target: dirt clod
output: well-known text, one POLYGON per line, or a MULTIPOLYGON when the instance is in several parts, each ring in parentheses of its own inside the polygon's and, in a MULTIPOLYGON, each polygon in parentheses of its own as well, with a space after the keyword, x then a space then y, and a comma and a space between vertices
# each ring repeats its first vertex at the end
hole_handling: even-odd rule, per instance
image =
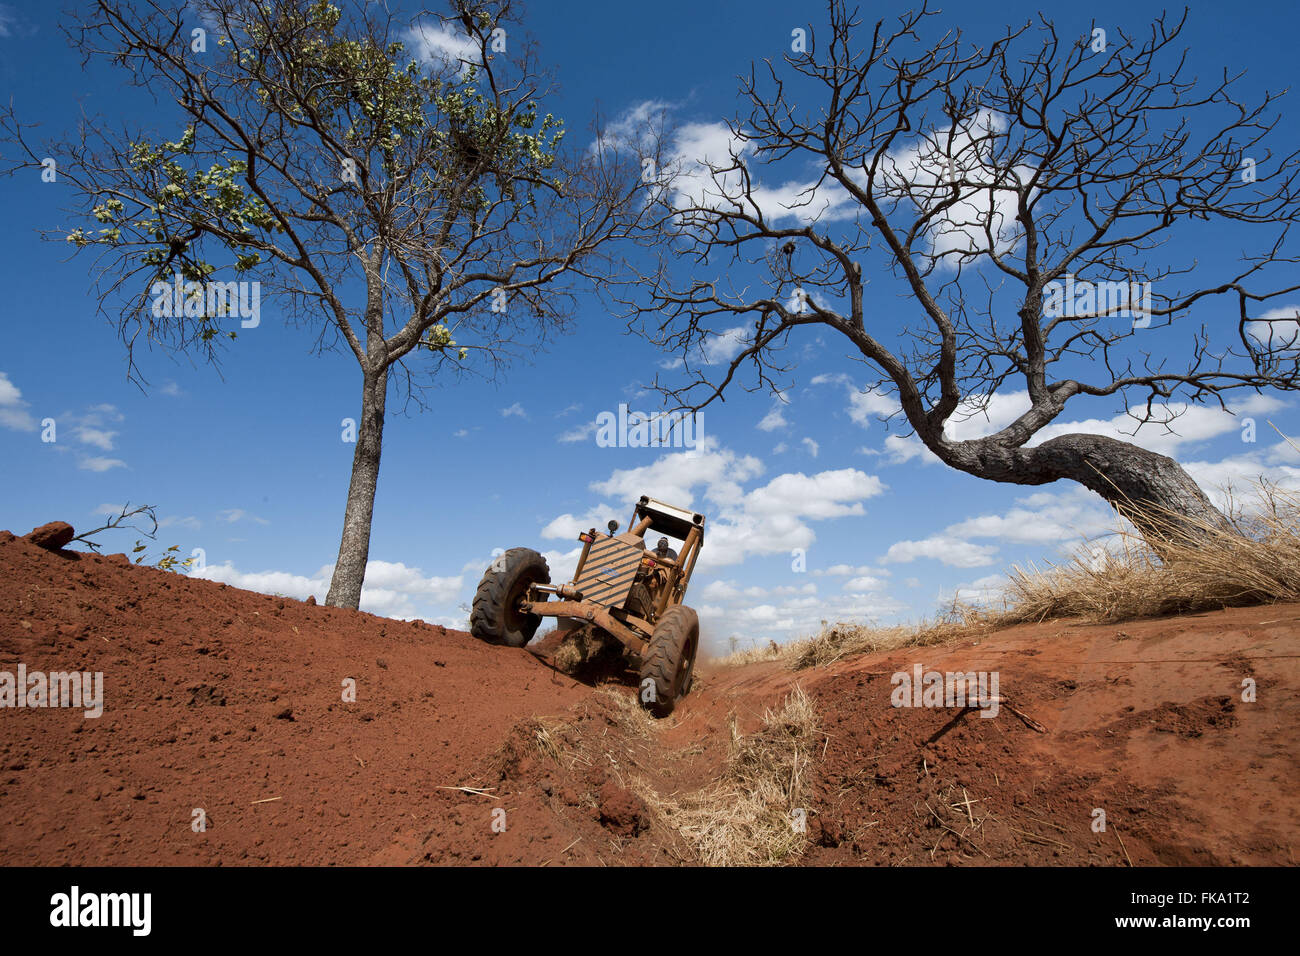
POLYGON ((73 540, 75 533, 74 527, 63 521, 53 521, 36 528, 26 536, 26 540, 37 546, 50 551, 57 551, 63 548, 73 540))
POLYGON ((601 825, 617 835, 627 837, 635 837, 649 827, 649 818, 646 806, 642 799, 611 780, 601 787, 598 797, 598 814, 601 825))

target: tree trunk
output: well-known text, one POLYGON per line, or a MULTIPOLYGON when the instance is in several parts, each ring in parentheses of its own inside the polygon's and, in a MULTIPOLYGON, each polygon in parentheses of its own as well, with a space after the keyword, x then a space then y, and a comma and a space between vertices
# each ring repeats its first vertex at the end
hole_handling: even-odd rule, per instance
POLYGON ((375 374, 366 373, 363 377, 362 410, 355 450, 339 552, 326 602, 330 606, 358 609, 368 559, 373 509, 380 464, 385 408, 387 368, 375 374))
POLYGON ((1119 513, 1133 522, 1149 545, 1159 554, 1169 537, 1203 537, 1208 530, 1231 530, 1229 522, 1176 461, 1133 444, 1098 435, 1073 434, 1056 437, 1032 448, 1009 448, 986 438, 942 445, 935 450, 946 463, 981 478, 1033 486, 1063 479, 1074 480, 1105 498, 1119 513))

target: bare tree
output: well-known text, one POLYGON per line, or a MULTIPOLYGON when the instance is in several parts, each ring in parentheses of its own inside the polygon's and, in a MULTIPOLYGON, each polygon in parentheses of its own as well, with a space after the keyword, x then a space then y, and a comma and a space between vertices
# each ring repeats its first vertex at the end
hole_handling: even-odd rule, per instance
POLYGON ((133 348, 139 341, 198 352, 210 361, 238 334, 228 299, 242 288, 212 281, 220 269, 257 282, 286 319, 313 330, 316 349, 339 348, 354 355, 360 371, 361 409, 340 547, 327 604, 357 608, 367 562, 388 392, 400 386, 415 403, 439 372, 489 374, 565 325, 573 309, 575 283, 589 281, 606 260, 601 247, 620 235, 643 207, 634 175, 608 153, 562 148, 562 124, 540 106, 550 91, 507 0, 451 0, 449 14, 398 22, 383 4, 313 0, 201 0, 177 7, 162 0, 99 0, 71 37, 87 58, 104 58, 132 73, 135 83, 174 110, 172 136, 91 118, 73 138, 37 149, 10 108, 2 124, 21 155, 16 169, 40 168, 44 157, 56 157, 58 181, 72 183, 81 216, 93 216, 103 228, 62 229, 56 237, 95 253, 101 303, 113 303, 133 378, 140 381, 133 348))
POLYGON ((795 364, 781 355, 796 331, 834 330, 873 374, 867 386, 892 396, 911 431, 943 463, 984 479, 1032 485, 1067 479, 1082 483, 1136 519, 1150 538, 1159 530, 1142 515, 1161 512, 1217 525, 1223 517, 1177 462, 1126 441, 1090 434, 1039 435, 1079 396, 1118 396, 1138 424, 1171 421, 1187 403, 1218 403, 1232 390, 1296 389, 1299 322, 1262 313, 1261 303, 1299 288, 1285 240, 1297 213, 1297 152, 1276 156, 1268 149, 1273 96, 1249 107, 1232 96, 1240 74, 1203 85, 1189 77, 1184 55, 1175 47, 1185 22, 1159 19, 1141 37, 1095 29, 1084 37, 1064 36, 1046 19, 1007 31, 989 44, 972 45, 925 8, 867 28, 841 0, 831 0, 829 40, 752 70, 740 81, 747 114, 731 119, 728 155, 683 164, 664 134, 646 136, 648 157, 666 170, 653 189, 659 224, 675 241, 620 299, 634 308, 632 326, 685 359, 686 377, 659 387, 682 408, 702 409, 736 384, 752 391, 786 387, 795 364), (985 409, 999 389, 1021 385, 1029 407, 994 433, 959 441, 946 425, 985 409), (1221 276, 1178 252, 1171 239, 1195 244, 1213 229, 1256 245, 1221 276), (870 281, 896 284, 900 317, 868 314, 863 297, 870 281), (735 335, 739 353, 713 366, 705 358, 723 333, 735 335), (1192 326, 1192 307, 1225 308, 1220 324, 1192 326))
POLYGON ((102 544, 94 539, 105 531, 130 528, 143 534, 151 540, 155 539, 158 529, 155 505, 145 505, 132 508, 129 502, 121 506, 117 515, 109 515, 103 525, 75 536, 70 543, 82 543, 95 553, 99 553, 102 544), (148 522, 148 528, 137 525, 135 521, 148 522))

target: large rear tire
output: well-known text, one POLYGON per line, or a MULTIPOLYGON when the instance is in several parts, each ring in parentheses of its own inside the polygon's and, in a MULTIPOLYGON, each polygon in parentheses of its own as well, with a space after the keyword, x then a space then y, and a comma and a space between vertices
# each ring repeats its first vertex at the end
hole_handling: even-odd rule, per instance
POLYGON ((518 607, 532 584, 550 583, 549 568, 545 559, 538 552, 525 548, 513 548, 499 556, 484 574, 473 601, 470 622, 472 636, 490 643, 522 648, 532 639, 541 623, 541 616, 522 613, 518 607))
POLYGON ((671 713, 679 700, 689 693, 699 640, 698 616, 694 610, 683 605, 667 608, 656 624, 653 635, 642 656, 639 697, 643 705, 657 717, 664 717, 671 713))

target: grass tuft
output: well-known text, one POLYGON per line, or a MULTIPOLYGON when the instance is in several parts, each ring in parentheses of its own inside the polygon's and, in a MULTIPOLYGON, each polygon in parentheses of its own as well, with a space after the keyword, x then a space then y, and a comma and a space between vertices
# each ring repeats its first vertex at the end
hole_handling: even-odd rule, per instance
POLYGON ((797 686, 776 710, 766 710, 761 728, 754 734, 742 737, 732 719, 730 752, 722 780, 704 790, 684 796, 662 795, 646 788, 641 794, 656 815, 693 847, 701 863, 708 865, 774 865, 793 861, 805 848, 808 836, 797 823, 807 767, 821 744, 816 710, 810 698, 797 686))
POLYGON ((1117 529, 1109 549, 1082 546, 1063 563, 1012 569, 1001 623, 1008 624, 1069 617, 1107 623, 1146 617, 1300 600, 1300 497, 1264 484, 1248 507, 1229 507, 1226 526, 1184 519, 1154 510, 1148 512, 1148 520, 1163 529, 1159 548, 1153 547, 1129 525, 1117 529))

